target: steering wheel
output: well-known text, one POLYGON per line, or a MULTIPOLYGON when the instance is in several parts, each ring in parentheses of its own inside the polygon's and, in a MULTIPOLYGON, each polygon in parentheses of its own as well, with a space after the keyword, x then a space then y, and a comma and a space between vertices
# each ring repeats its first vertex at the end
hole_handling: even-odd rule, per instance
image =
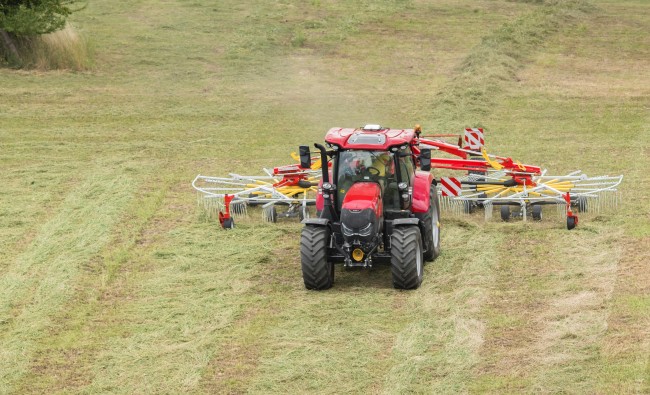
POLYGON ((368 174, 374 177, 379 177, 381 174, 380 170, 374 167, 370 166, 365 169, 368 174))

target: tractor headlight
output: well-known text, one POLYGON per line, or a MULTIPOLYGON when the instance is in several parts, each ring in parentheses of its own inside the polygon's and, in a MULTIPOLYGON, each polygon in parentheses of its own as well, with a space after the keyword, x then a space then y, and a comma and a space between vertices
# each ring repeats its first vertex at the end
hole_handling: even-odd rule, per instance
POLYGON ((371 235, 373 228, 372 223, 369 223, 368 225, 359 230, 358 234, 361 236, 365 237, 371 235))
POLYGON ((348 228, 345 224, 341 223, 342 233, 346 236, 351 236, 354 234, 352 229, 348 228))
POLYGON ((398 184, 398 188, 400 191, 404 191, 408 189, 408 184, 406 182, 402 182, 398 184))
POLYGON ((328 182, 326 182, 322 184, 322 188, 325 190, 330 190, 332 188, 332 184, 328 182))

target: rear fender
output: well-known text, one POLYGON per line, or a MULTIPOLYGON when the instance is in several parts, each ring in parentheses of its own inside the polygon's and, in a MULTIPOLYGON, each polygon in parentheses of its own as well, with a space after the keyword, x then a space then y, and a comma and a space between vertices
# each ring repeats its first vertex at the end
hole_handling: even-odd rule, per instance
POLYGON ((392 223, 393 227, 419 225, 420 220, 417 218, 400 218, 392 221, 392 223))
POLYGON ((430 189, 434 179, 432 174, 428 172, 416 171, 413 189, 412 212, 415 213, 426 213, 431 203, 430 189))

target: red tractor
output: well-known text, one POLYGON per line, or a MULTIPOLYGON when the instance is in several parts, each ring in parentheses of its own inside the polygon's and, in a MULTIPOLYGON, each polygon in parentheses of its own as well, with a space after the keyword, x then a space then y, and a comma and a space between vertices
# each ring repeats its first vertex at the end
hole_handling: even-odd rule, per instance
MULTIPOLYGON (((399 289, 417 289, 423 280, 423 262, 434 260, 440 253, 440 212, 435 180, 430 172, 431 151, 419 147, 419 129, 390 129, 375 125, 368 125, 362 128, 331 128, 325 138, 326 146, 313 144, 319 150, 323 166, 316 203, 318 218, 304 219, 300 248, 303 279, 307 289, 322 290, 330 288, 334 281, 334 263, 342 263, 345 268, 358 267, 371 268, 375 263, 390 262, 393 286, 399 289)), ((301 167, 308 168, 311 163, 311 155, 308 146, 300 146, 301 167)))

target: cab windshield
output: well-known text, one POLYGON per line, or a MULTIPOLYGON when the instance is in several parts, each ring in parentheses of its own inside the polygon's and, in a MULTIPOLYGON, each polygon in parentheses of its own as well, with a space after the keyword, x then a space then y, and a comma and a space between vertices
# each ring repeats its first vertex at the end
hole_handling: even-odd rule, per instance
POLYGON ((357 182, 377 182, 383 191, 389 183, 395 179, 394 162, 392 153, 384 151, 348 150, 340 153, 338 159, 338 176, 337 180, 338 190, 338 206, 340 207, 344 196, 352 185, 357 182))

